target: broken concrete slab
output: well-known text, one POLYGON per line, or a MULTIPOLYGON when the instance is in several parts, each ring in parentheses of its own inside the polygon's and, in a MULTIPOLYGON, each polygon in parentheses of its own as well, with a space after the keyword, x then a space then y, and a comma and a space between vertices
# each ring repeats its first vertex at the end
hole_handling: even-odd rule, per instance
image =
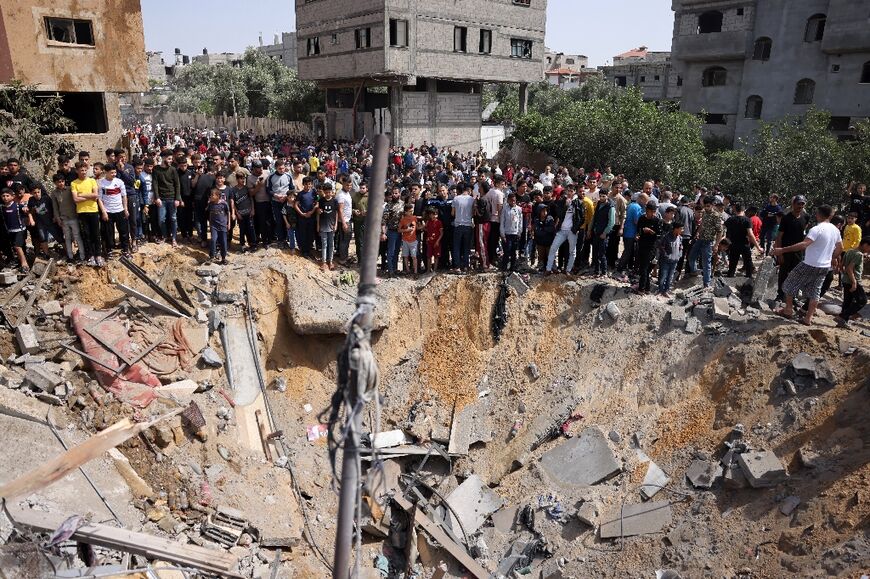
POLYGON ((747 488, 749 484, 741 468, 734 466, 724 468, 723 477, 723 485, 725 489, 732 490, 747 488))
POLYGON ((39 343, 35 327, 28 324, 20 324, 15 330, 15 337, 21 354, 33 354, 40 349, 39 343))
POLYGON ((201 358, 204 364, 209 367, 215 368, 219 368, 224 364, 220 357, 214 349, 210 347, 206 347, 202 352, 201 358))
POLYGON ((793 358, 790 364, 797 375, 801 375, 814 376, 816 369, 816 363, 814 358, 805 352, 802 352, 793 358))
POLYGON ((687 320, 685 328, 685 332, 689 334, 697 334, 701 331, 702 327, 700 320, 694 316, 690 316, 687 320))
POLYGON ((23 386, 36 390, 48 393, 53 393, 58 386, 64 382, 63 376, 53 372, 44 365, 34 364, 29 367, 26 372, 23 381, 23 386))
POLYGON ((605 309, 609 317, 614 321, 618 320, 621 314, 620 310, 615 302, 609 302, 605 309))
POLYGON ((192 396, 195 391, 199 388, 199 384, 193 380, 188 379, 176 382, 157 387, 153 390, 160 396, 169 397, 175 397, 182 401, 188 401, 192 396))
POLYGON ((721 277, 717 277, 714 281, 713 288, 713 292, 715 297, 722 297, 727 298, 737 291, 732 287, 721 277))
POLYGON ((490 410, 491 400, 488 396, 477 400, 473 403, 465 406, 458 412, 454 413, 449 435, 448 448, 448 453, 452 455, 467 455, 471 445, 478 442, 488 443, 492 440, 491 415, 490 410))
POLYGON ((467 536, 475 533, 491 515, 503 506, 504 502, 502 498, 487 486, 479 476, 471 475, 447 496, 445 500, 452 508, 449 518, 451 526, 455 533, 460 533, 459 521, 467 536), (458 521, 453 512, 457 513, 459 517, 458 521))
MULTIPOLYGON (((356 301, 355 288, 350 291, 337 288, 312 275, 303 273, 285 272, 287 283, 285 311, 292 330, 298 335, 345 335, 347 324, 356 310, 356 301)), ((375 304, 372 329, 377 332, 386 328, 389 322, 390 307, 379 294, 374 294, 375 304)))
POLYGON ((601 513, 601 507, 599 503, 595 501, 589 501, 587 500, 577 509, 576 516, 579 521, 591 527, 595 527, 598 521, 598 519, 601 513))
POLYGON ((47 316, 52 315, 60 314, 64 311, 59 301, 53 300, 42 304, 40 309, 41 309, 42 314, 47 316))
POLYGON ((526 282, 518 273, 514 272, 508 276, 506 280, 507 284, 516 291, 517 295, 521 296, 525 294, 530 288, 526 282))
POLYGON ((682 329, 686 327, 688 319, 688 315, 684 307, 672 307, 669 311, 669 318, 670 326, 675 329, 682 329))
POLYGON ((650 499, 662 489, 662 487, 666 486, 670 480, 666 473, 653 461, 649 460, 647 471, 640 489, 640 493, 644 499, 650 499))
POLYGON ((618 506, 604 517, 600 527, 599 534, 602 539, 632 536, 662 532, 665 527, 672 522, 672 513, 669 501, 655 501, 644 503, 618 506))
POLYGON ((393 431, 388 431, 376 433, 372 439, 372 447, 378 449, 389 448, 409 444, 413 442, 402 430, 391 430, 393 431))
POLYGON ((775 454, 771 451, 746 452, 737 456, 738 463, 750 484, 754 488, 760 488, 774 486, 787 479, 788 475, 786 468, 775 454))
POLYGON ((221 272, 221 266, 214 264, 207 265, 202 265, 198 266, 195 270, 195 274, 200 277, 217 277, 221 272))
POLYGON ((768 256, 763 259, 753 282, 753 289, 750 301, 753 305, 761 305, 765 300, 772 280, 776 279, 776 266, 775 257, 768 256))
POLYGON ((723 471, 722 466, 717 462, 713 462, 695 459, 686 471, 686 477, 694 488, 709 489, 715 484, 722 475, 723 471))
POLYGON ((13 271, 2 271, 0 274, 0 285, 8 286, 17 283, 18 279, 17 273, 13 271))
POLYGON ((728 301, 726 298, 716 297, 713 300, 713 317, 716 319, 728 319, 730 314, 730 306, 728 301))
POLYGON ((799 497, 791 495, 785 498, 782 502, 780 506, 780 512, 784 515, 789 516, 799 505, 801 501, 799 497))
POLYGON ((585 429, 577 436, 565 442, 541 456, 541 468, 557 483, 569 486, 591 486, 618 474, 621 470, 621 466, 615 457, 602 431, 594 426, 585 429))
POLYGON ((491 518, 494 526, 496 530, 503 534, 507 534, 514 530, 519 509, 519 506, 509 506, 501 509, 494 513, 491 518))

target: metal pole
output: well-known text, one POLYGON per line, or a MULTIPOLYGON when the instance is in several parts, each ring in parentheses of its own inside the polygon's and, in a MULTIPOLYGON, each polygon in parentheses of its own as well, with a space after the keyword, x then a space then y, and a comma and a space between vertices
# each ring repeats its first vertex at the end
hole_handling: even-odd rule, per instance
MULTIPOLYGON (((334 579, 346 579, 351 576, 350 564, 357 498, 360 486, 360 479, 358 450, 361 427, 361 412, 356 412, 352 416, 344 442, 341 478, 341 485, 338 521, 336 535, 333 575, 334 579)), ((357 302, 358 306, 374 292, 376 278, 376 265, 380 242, 380 225, 382 217, 388 152, 388 141, 386 135, 377 135, 374 140, 374 161, 365 226, 365 238, 363 244, 363 254, 360 259, 360 277, 357 302)), ((346 401, 348 410, 354 409, 359 399, 355 380, 350 380, 347 385, 346 401)), ((368 314, 360 319, 359 324, 366 333, 371 332, 372 316, 368 314)))

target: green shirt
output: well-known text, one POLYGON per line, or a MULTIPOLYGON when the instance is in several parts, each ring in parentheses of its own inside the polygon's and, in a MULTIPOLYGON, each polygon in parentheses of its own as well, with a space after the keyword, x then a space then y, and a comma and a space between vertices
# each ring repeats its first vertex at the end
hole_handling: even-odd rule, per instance
POLYGON ((361 211, 362 215, 357 215, 353 214, 352 217, 353 221, 360 223, 365 221, 365 214, 367 211, 369 197, 368 193, 364 196, 357 192, 351 194, 352 200, 352 211, 361 211))
POLYGON ((850 265, 854 265, 854 274, 856 279, 859 283, 863 274, 864 255, 859 249, 853 249, 845 252, 842 262, 844 270, 850 265))

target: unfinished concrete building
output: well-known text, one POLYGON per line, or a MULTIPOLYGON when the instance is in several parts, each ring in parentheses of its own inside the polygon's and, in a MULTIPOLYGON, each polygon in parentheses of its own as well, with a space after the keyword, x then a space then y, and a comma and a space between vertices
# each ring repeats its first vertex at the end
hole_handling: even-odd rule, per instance
POLYGON ((290 69, 297 69, 297 38, 295 32, 287 32, 280 34, 275 34, 273 44, 263 44, 262 34, 259 38, 259 45, 257 49, 269 57, 280 62, 290 69))
POLYGON ((0 84, 15 80, 34 85, 45 95, 58 94, 63 98, 63 113, 75 123, 76 132, 69 137, 81 149, 99 151, 116 144, 122 129, 118 93, 139 92, 148 89, 148 75, 140 4, 139 0, 21 0, 0 3, 0 84))
POLYGON ((705 134, 731 141, 750 136, 760 120, 773 120, 788 115, 802 115, 811 107, 830 111, 833 116, 830 128, 840 134, 846 135, 855 121, 870 114, 870 31, 867 24, 870 8, 869 0, 673 0, 675 19, 673 42, 673 62, 683 80, 682 110, 705 115, 705 134))
POLYGON ((649 51, 646 46, 641 46, 613 57, 613 65, 598 68, 608 81, 622 87, 638 87, 641 91, 645 100, 658 102, 665 101, 676 101, 680 99, 682 87, 682 79, 673 69, 671 62, 671 53, 666 51, 649 51))
POLYGON ((419 4, 395 0, 323 1, 296 0, 299 77, 317 82, 327 90, 326 137, 354 140, 380 133, 389 134, 394 144, 408 145, 426 142, 473 151, 479 148, 481 136, 481 91, 483 82, 527 83, 542 80, 546 0, 487 0, 460 3, 442 0, 419 4))

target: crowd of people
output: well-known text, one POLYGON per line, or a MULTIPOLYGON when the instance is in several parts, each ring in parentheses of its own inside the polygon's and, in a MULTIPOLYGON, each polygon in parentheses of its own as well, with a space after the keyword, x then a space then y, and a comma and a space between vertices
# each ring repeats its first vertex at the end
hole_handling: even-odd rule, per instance
MULTIPOLYGON (((635 187, 609 167, 572 170, 547 166, 539 173, 524 165, 495 164, 481 152, 465 152, 426 143, 391 149, 379 249, 381 274, 387 277, 434 272, 517 271, 610 277, 632 284, 634 291, 669 297, 674 280, 699 275, 706 289, 717 273, 734 276, 740 263, 746 277, 754 275, 754 258, 772 254, 779 261, 778 298, 785 303, 781 315, 795 315, 795 298, 802 295, 805 312, 799 320, 809 325, 818 302, 837 277, 845 295, 839 323, 845 326, 867 301, 861 282, 864 258, 870 251, 870 199, 863 184, 850 184, 846 206, 839 212, 826 205, 815 206, 812 219, 805 210, 808 201, 801 195, 788 198, 772 195, 763 207, 749 206, 716 187, 676 191, 654 178, 635 187)), ((226 264, 228 252, 253 252, 266 247, 279 247, 316 261, 325 270, 349 266, 362 249, 373 165, 372 149, 366 142, 306 142, 293 137, 139 125, 126 134, 121 148, 106 149, 102 161, 92 161, 90 152, 82 151, 74 158, 60 158, 51 185, 32 178, 15 158, 0 166, 0 191, 4 215, 0 247, 7 260, 28 271, 27 235, 34 254, 46 254, 54 241, 68 263, 101 267, 112 257, 134 253, 145 243, 200 244, 214 261, 226 264)))

